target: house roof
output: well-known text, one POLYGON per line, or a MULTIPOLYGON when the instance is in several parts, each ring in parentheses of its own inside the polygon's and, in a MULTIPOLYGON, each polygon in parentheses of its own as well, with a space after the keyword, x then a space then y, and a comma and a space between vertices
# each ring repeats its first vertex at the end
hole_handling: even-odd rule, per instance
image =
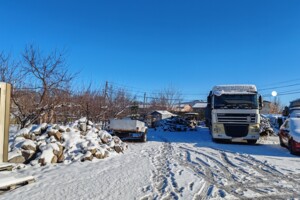
POLYGON ((203 102, 199 103, 197 103, 192 107, 195 108, 206 108, 207 107, 207 103, 203 102))
POLYGON ((156 112, 162 115, 169 115, 176 116, 176 115, 168 111, 164 110, 157 110, 151 113, 155 113, 156 112))

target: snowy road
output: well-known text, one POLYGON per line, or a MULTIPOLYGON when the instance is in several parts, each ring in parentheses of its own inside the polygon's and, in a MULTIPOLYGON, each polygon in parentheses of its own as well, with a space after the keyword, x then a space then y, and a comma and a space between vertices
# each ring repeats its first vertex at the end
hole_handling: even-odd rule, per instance
POLYGON ((182 133, 151 131, 149 135, 149 143, 129 143, 129 150, 122 155, 103 160, 93 162, 75 163, 68 165, 61 164, 53 166, 25 169, 20 173, 36 176, 37 182, 1 195, 0 199, 122 199, 240 199, 288 199, 300 196, 300 157, 290 155, 288 151, 278 145, 278 139, 274 137, 269 140, 261 140, 258 145, 232 144, 217 144, 212 142, 207 129, 199 128, 198 132, 180 132, 182 133))

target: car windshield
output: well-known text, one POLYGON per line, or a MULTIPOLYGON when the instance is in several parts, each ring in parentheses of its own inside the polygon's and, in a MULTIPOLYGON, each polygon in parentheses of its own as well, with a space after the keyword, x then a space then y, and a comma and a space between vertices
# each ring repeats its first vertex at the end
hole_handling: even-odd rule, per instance
POLYGON ((296 130, 296 129, 300 131, 300 118, 291 118, 290 120, 290 124, 292 129, 296 130))
POLYGON ((225 95, 218 96, 214 96, 214 108, 221 109, 219 108, 226 109, 230 109, 234 108, 243 109, 257 109, 258 107, 258 98, 256 94, 243 94, 237 95, 239 94, 234 94, 230 95, 224 94, 225 95))

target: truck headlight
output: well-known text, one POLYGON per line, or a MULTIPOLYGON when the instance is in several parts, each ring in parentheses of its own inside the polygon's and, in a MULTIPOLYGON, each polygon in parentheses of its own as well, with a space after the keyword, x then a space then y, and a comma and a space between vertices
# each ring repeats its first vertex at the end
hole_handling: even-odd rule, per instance
POLYGON ((256 132, 254 133, 260 132, 260 127, 257 125, 252 125, 254 126, 250 126, 251 133, 252 132, 256 132))

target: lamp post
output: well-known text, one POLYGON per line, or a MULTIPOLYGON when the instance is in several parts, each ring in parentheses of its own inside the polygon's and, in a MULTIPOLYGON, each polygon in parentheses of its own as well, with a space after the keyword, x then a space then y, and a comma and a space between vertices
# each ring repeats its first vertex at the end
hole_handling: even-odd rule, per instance
POLYGON ((273 102, 274 100, 274 113, 275 111, 278 112, 277 108, 276 101, 277 92, 276 91, 272 91, 272 93, 271 93, 274 98, 273 102))

